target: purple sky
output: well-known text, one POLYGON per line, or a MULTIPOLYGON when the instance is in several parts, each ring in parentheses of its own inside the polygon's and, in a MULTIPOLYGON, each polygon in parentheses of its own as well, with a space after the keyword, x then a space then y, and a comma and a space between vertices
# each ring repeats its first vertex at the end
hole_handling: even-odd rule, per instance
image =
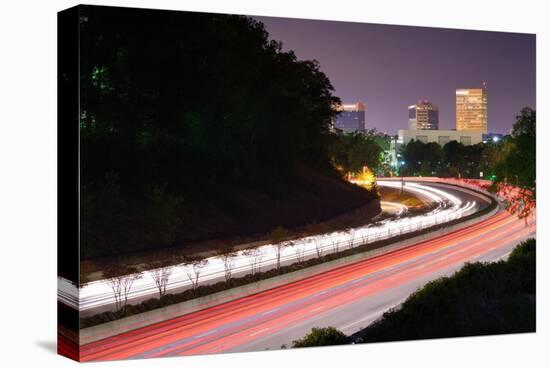
POLYGON ((367 106, 366 118, 368 129, 373 127, 393 135, 399 129, 406 129, 408 119, 407 106, 415 103, 420 99, 428 99, 440 107, 440 129, 450 129, 455 127, 455 88, 480 88, 482 79, 488 82, 488 123, 490 132, 508 133, 520 109, 525 106, 535 108, 535 35, 529 34, 459 30, 326 21, 263 17, 253 17, 264 23, 271 38, 283 42, 283 50, 294 50, 299 59, 316 59, 320 62, 321 70, 327 74, 335 88, 335 94, 345 102, 363 101, 367 106))

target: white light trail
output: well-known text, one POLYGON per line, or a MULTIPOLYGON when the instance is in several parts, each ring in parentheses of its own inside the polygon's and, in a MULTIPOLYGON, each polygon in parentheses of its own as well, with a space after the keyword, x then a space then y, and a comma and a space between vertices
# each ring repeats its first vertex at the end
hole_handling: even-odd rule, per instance
MULTIPOLYGON (((464 203, 457 197, 443 190, 418 183, 407 182, 403 189, 428 198, 436 204, 435 209, 425 214, 412 217, 398 217, 407 211, 403 204, 389 203, 399 208, 398 216, 355 228, 350 231, 338 231, 326 234, 305 237, 290 241, 281 253, 281 266, 286 266, 298 261, 298 257, 303 261, 317 256, 317 251, 320 247, 324 255, 351 248, 430 227, 457 219, 474 212, 478 206, 474 200, 464 203)), ((90 282, 79 289, 65 278, 58 278, 58 299, 74 308, 84 311, 99 307, 108 308, 114 303, 113 292, 105 280, 90 282)), ((129 295, 129 303, 138 303, 148 298, 158 297, 158 291, 149 271, 144 271, 141 278, 135 281, 129 295)), ((224 279, 225 272, 223 263, 219 257, 208 257, 208 264, 203 268, 199 281, 200 285, 211 284, 224 279)), ((167 293, 180 292, 192 287, 187 275, 189 265, 179 265, 173 267, 167 287, 167 293)), ((243 276, 251 272, 252 260, 242 251, 236 251, 234 260, 233 277, 243 276)), ((263 254, 259 271, 265 271, 276 267, 276 257, 273 245, 265 245, 258 248, 263 254)), ((379 186, 395 187, 400 188, 402 182, 392 181, 378 181, 379 186)))

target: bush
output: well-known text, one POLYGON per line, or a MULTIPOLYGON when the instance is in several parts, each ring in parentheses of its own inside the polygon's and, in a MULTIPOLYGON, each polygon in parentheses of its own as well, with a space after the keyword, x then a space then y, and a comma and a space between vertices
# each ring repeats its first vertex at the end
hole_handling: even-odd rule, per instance
POLYGON ((324 328, 313 328, 310 333, 305 336, 304 338, 293 341, 292 346, 294 348, 308 347, 315 346, 319 346, 340 345, 348 343, 348 339, 346 335, 342 332, 338 330, 333 327, 328 327, 324 328))

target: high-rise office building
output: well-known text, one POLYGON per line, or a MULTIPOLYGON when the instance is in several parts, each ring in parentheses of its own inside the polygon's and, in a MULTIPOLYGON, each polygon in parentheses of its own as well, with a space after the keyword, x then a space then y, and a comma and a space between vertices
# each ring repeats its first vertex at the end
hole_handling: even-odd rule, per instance
POLYGON ((487 133, 488 126, 487 103, 487 86, 485 82, 482 83, 482 88, 474 89, 456 89, 456 131, 478 131, 483 133, 487 133))
POLYGON ((343 104, 336 106, 336 110, 340 112, 335 118, 333 124, 334 128, 340 130, 345 133, 362 132, 366 132, 365 121, 365 115, 366 105, 360 102, 352 104, 343 104))
POLYGON ((409 119, 409 129, 414 130, 438 130, 439 126, 439 118, 438 107, 434 105, 430 102, 426 100, 417 103, 408 107, 409 119))

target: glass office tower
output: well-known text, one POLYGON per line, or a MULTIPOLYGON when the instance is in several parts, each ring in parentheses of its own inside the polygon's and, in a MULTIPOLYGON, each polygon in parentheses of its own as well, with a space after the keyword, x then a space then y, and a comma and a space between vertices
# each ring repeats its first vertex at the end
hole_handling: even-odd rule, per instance
POLYGON ((419 101, 417 104, 408 106, 409 118, 409 130, 439 130, 439 118, 438 107, 430 102, 426 100, 423 101, 419 101))
POLYGON ((487 105, 487 86, 484 81, 482 88, 476 89, 456 89, 456 131, 479 131, 483 133, 487 133, 488 124, 487 105))
POLYGON ((343 104, 336 106, 336 110, 340 112, 338 114, 335 118, 333 124, 334 128, 340 130, 345 133, 361 132, 362 133, 366 131, 365 122, 365 115, 366 105, 360 102, 352 104, 343 104))

